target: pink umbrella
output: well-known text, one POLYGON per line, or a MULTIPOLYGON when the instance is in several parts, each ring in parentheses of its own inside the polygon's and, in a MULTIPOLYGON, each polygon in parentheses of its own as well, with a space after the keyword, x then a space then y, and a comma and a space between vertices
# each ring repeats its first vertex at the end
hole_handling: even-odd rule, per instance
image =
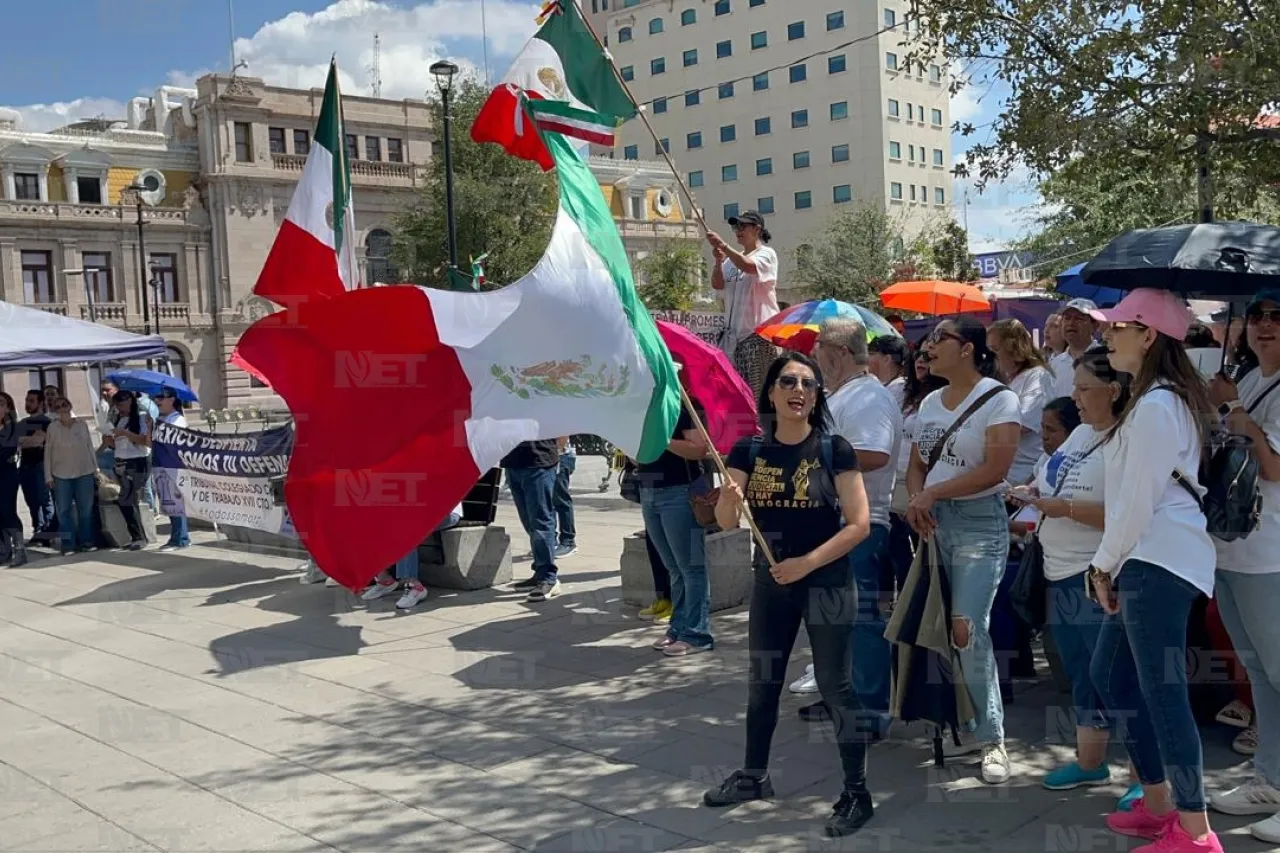
POLYGON ((659 320, 657 326, 664 342, 675 360, 684 366, 683 377, 687 393, 704 411, 704 423, 714 446, 723 454, 727 454, 738 439, 756 434, 758 427, 756 404, 749 388, 723 352, 681 326, 659 320))

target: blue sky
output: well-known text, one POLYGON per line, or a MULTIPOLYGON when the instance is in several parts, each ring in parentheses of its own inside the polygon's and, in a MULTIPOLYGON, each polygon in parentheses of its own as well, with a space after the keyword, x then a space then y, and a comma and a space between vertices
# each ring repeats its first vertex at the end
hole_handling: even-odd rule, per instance
MULTIPOLYGON (((188 85, 203 72, 228 70, 230 31, 226 0, 58 0, 54 20, 46 3, 5 2, 5 50, 0 53, 0 105, 18 108, 30 129, 47 129, 77 118, 124 115, 124 102, 134 96, 152 94, 159 85, 188 85), (14 38, 13 33, 40 33, 40 38, 14 38)), ((384 97, 421 97, 431 80, 426 67, 442 56, 479 69, 484 58, 479 0, 239 0, 233 4, 238 57, 250 63, 246 73, 280 85, 321 86, 330 54, 337 51, 346 93, 368 93, 374 32, 382 38, 381 72, 384 97)), ((1034 198, 1018 178, 981 196, 970 191, 968 217, 974 249, 985 250, 1018 234, 1023 213, 1034 198)), ((533 30, 538 3, 521 0, 486 0, 490 69, 498 76, 533 30)), ((999 96, 981 84, 953 99, 953 118, 980 124, 991 121, 999 96), (976 95, 988 94, 979 104, 976 95)), ((962 219, 963 184, 956 184, 957 219, 962 219)), ((958 154, 969 142, 957 136, 953 144, 958 154)))

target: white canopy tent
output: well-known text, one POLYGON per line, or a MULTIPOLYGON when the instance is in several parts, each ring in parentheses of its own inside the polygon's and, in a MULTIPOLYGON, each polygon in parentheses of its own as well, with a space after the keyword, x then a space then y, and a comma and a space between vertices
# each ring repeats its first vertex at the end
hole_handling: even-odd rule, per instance
POLYGON ((39 310, 0 301, 0 370, 47 367, 159 357, 165 355, 165 343, 159 335, 144 336, 39 310))

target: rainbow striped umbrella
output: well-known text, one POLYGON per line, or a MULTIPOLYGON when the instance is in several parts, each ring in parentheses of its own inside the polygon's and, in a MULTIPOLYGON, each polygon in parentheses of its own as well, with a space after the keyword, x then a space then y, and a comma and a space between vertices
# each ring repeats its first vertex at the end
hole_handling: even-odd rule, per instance
POLYGON ((797 304, 786 309, 756 328, 755 333, 776 345, 810 354, 816 341, 821 323, 829 319, 848 318, 857 320, 865 326, 869 342, 881 336, 900 336, 898 332, 881 316, 861 306, 830 299, 824 299, 797 304))

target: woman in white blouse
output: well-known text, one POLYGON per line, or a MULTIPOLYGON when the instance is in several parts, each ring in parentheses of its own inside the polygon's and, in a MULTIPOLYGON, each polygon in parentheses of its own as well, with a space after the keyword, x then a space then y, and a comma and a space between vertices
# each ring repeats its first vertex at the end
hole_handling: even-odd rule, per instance
POLYGON ((996 357, 997 375, 1018 397, 1021 416, 1021 427, 1018 447, 1008 478, 1012 484, 1030 483, 1042 446, 1040 435, 1041 419, 1045 404, 1053 398, 1053 375, 1025 326, 1018 319, 1005 319, 994 322, 987 330, 987 344, 996 357))

